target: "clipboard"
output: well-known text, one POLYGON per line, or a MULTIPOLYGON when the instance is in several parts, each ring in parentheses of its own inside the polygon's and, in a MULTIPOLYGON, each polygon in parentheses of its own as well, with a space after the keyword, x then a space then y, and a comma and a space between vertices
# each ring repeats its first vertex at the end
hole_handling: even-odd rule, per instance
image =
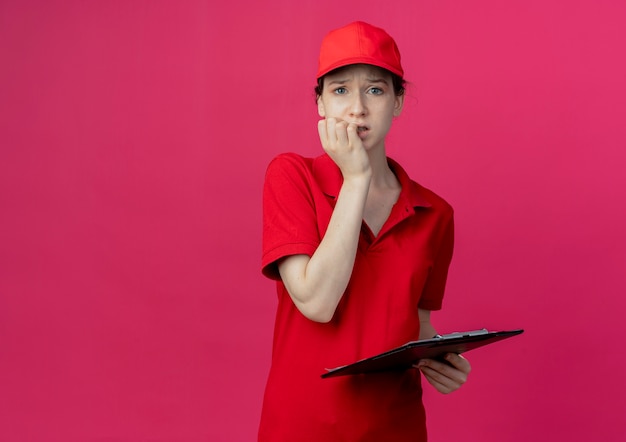
POLYGON ((446 353, 455 353, 459 354, 512 337, 523 333, 524 329, 519 329, 503 331, 489 331, 485 329, 471 331, 450 333, 445 335, 438 335, 431 339, 412 341, 393 349, 371 357, 346 365, 330 369, 321 375, 322 378, 405 369, 409 368, 420 359, 441 359, 446 353))

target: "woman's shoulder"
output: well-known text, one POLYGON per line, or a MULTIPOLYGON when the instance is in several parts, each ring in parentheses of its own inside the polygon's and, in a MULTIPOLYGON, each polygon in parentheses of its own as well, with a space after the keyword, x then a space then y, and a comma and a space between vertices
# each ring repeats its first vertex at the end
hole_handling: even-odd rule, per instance
POLYGON ((277 155, 268 163, 266 176, 270 176, 276 174, 290 174, 305 175, 315 181, 329 179, 329 175, 335 178, 335 175, 340 174, 339 169, 333 161, 327 154, 323 154, 316 157, 306 157, 293 152, 286 152, 277 155))
POLYGON ((293 152, 287 152, 276 155, 268 164, 265 175, 265 180, 266 184, 281 187, 286 185, 306 186, 310 186, 314 180, 312 171, 315 158, 309 158, 293 152))
POLYGON ((453 211, 453 208, 449 202, 437 193, 430 189, 411 179, 412 185, 412 192, 419 194, 421 198, 422 198, 428 202, 430 206, 440 212, 445 213, 452 215, 453 211))
POLYGON ((299 154, 292 152, 285 152, 277 155, 272 159, 270 161, 267 167, 268 173, 273 171, 284 170, 310 169, 313 162, 312 158, 305 157, 299 154))
POLYGON ((403 187, 406 185, 408 190, 409 196, 416 206, 431 207, 445 213, 446 212, 452 213, 453 209, 451 205, 441 196, 437 193, 421 184, 409 176, 402 166, 397 162, 391 159, 389 159, 390 164, 403 187))

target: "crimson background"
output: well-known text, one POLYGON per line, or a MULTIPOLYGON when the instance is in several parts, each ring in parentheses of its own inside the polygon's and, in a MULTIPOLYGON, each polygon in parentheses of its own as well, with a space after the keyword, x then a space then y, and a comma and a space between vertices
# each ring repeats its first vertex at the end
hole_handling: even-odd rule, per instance
POLYGON ((626 93, 624 3, 616 0, 434 1, 278 1, 74 1, 0 1, 0 440, 11 441, 249 441, 255 438, 270 354, 275 298, 273 284, 260 276, 260 195, 265 165, 277 152, 319 153, 312 88, 319 42, 326 31, 359 18, 389 29, 402 50, 409 87, 405 110, 389 140, 389 151, 416 179, 446 197, 456 209, 458 239, 443 312, 433 316, 439 330, 526 328, 524 336, 470 354, 474 369, 470 383, 451 397, 425 390, 432 441, 620 441, 626 439, 626 358, 621 341, 625 303, 626 217, 625 141, 626 93))

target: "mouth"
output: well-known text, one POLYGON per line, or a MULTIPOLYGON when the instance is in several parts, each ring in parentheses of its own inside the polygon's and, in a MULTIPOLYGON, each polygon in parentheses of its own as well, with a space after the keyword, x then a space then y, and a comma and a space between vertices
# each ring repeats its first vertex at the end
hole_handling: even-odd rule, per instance
POLYGON ((369 128, 365 126, 358 126, 357 129, 357 133, 363 134, 369 130, 369 128))

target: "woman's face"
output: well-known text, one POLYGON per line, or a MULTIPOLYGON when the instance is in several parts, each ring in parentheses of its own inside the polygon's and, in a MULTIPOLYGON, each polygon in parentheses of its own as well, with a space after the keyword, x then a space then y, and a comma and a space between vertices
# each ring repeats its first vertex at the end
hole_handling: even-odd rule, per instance
POLYGON ((384 148, 384 140, 391 126, 393 117, 398 116, 402 110, 403 96, 397 96, 394 91, 391 74, 383 69, 374 66, 363 64, 356 64, 331 72, 324 77, 323 91, 317 102, 319 115, 324 118, 331 117, 358 125, 358 134, 367 150, 378 148, 384 148))

